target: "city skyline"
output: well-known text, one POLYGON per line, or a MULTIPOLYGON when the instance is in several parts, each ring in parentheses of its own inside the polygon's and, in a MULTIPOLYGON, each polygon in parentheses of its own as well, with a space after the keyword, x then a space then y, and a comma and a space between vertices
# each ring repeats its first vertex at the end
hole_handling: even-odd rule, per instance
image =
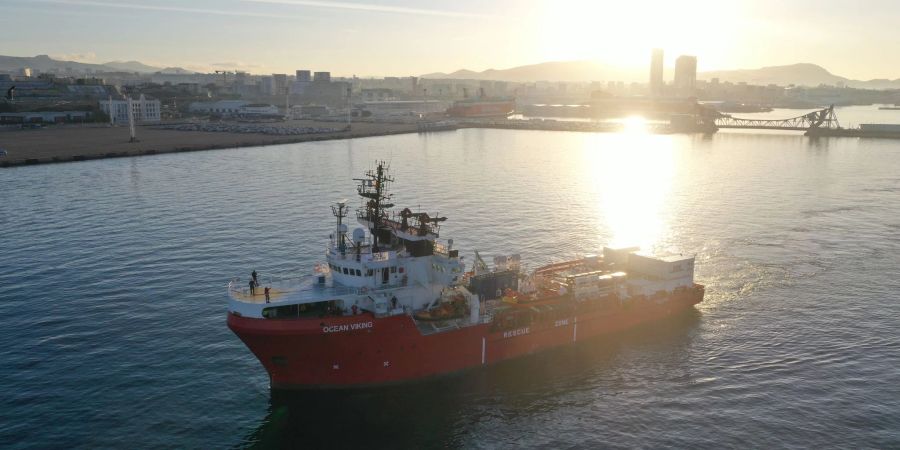
POLYGON ((698 71, 739 69, 805 62, 817 63, 840 75, 861 80, 900 77, 900 62, 881 57, 884 53, 900 50, 889 20, 900 12, 900 5, 880 0, 870 2, 867 8, 848 9, 851 3, 839 1, 802 2, 783 5, 768 1, 727 4, 702 0, 675 5, 660 1, 610 2, 514 2, 506 0, 484 4, 468 0, 432 3, 425 8, 407 0, 375 3, 292 0, 162 1, 149 4, 95 0, 37 0, 26 3, 0 0, 7 13, 0 20, 9 37, 0 48, 0 54, 27 56, 42 54, 78 62, 101 63, 119 60, 136 60, 156 66, 178 66, 201 72, 226 69, 256 73, 291 73, 298 66, 330 70, 337 76, 392 76, 512 67, 549 61, 594 60, 625 68, 646 67, 649 49, 665 48, 665 68, 674 67, 674 58, 681 54, 698 55, 698 71))

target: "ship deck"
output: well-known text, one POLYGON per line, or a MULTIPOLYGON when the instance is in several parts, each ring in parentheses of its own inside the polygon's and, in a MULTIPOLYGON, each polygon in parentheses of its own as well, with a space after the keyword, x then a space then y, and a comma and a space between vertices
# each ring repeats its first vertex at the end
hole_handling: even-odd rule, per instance
MULTIPOLYGON (((230 291, 230 295, 237 300, 247 303, 266 303, 264 287, 255 288, 255 293, 251 294, 249 288, 249 287, 240 291, 230 291)), ((285 291, 274 288, 270 288, 270 302, 275 302, 289 294, 289 291, 285 291)))
POLYGON ((265 277, 260 279, 260 285, 255 288, 255 294, 250 294, 249 282, 236 278, 229 282, 228 289, 229 296, 236 301, 259 304, 266 303, 264 292, 266 286, 270 286, 270 303, 280 303, 284 302, 301 303, 316 301, 331 300, 341 296, 358 294, 359 289, 333 285, 331 280, 327 278, 326 283, 319 283, 318 276, 307 276, 305 277, 265 277))
POLYGON ((258 304, 266 303, 264 292, 266 286, 270 287, 270 303, 306 303, 338 299, 342 297, 361 295, 375 295, 382 291, 408 287, 404 284, 386 284, 377 288, 359 288, 335 285, 329 276, 324 283, 319 283, 319 276, 303 276, 301 277, 268 277, 260 278, 260 286, 255 288, 255 294, 250 294, 249 282, 238 278, 232 279, 228 286, 228 294, 234 300, 245 303, 258 304))

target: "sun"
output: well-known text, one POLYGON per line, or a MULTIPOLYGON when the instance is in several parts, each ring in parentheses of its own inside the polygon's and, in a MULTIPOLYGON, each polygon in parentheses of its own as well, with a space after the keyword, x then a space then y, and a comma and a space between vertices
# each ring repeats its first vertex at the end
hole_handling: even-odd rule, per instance
POLYGON ((669 66, 679 54, 697 55, 702 67, 715 67, 721 65, 720 60, 730 55, 729 48, 736 24, 740 19, 740 3, 703 0, 677 2, 658 0, 604 1, 577 0, 544 1, 533 11, 534 33, 534 59, 542 61, 580 60, 596 60, 615 66, 642 68, 648 64, 651 48, 663 48, 666 52, 666 62, 669 66))

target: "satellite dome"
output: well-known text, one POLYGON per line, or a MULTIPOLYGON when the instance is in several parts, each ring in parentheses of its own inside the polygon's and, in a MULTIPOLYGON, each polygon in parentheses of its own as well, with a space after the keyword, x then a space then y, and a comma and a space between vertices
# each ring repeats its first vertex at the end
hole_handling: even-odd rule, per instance
POLYGON ((365 239, 365 230, 362 228, 357 228, 353 230, 352 238, 353 242, 357 244, 362 244, 365 239))

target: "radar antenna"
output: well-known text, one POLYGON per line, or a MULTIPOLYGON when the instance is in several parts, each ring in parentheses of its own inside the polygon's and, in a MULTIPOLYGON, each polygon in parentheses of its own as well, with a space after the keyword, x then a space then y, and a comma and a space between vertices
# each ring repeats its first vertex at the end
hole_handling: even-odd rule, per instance
POLYGON ((378 161, 376 169, 367 171, 365 178, 353 179, 360 183, 357 189, 359 195, 366 199, 364 206, 358 211, 359 217, 371 223, 371 230, 373 238, 372 252, 379 252, 379 232, 386 217, 386 211, 394 206, 390 201, 392 195, 388 193, 388 185, 395 180, 387 174, 389 170, 384 161, 378 161))

